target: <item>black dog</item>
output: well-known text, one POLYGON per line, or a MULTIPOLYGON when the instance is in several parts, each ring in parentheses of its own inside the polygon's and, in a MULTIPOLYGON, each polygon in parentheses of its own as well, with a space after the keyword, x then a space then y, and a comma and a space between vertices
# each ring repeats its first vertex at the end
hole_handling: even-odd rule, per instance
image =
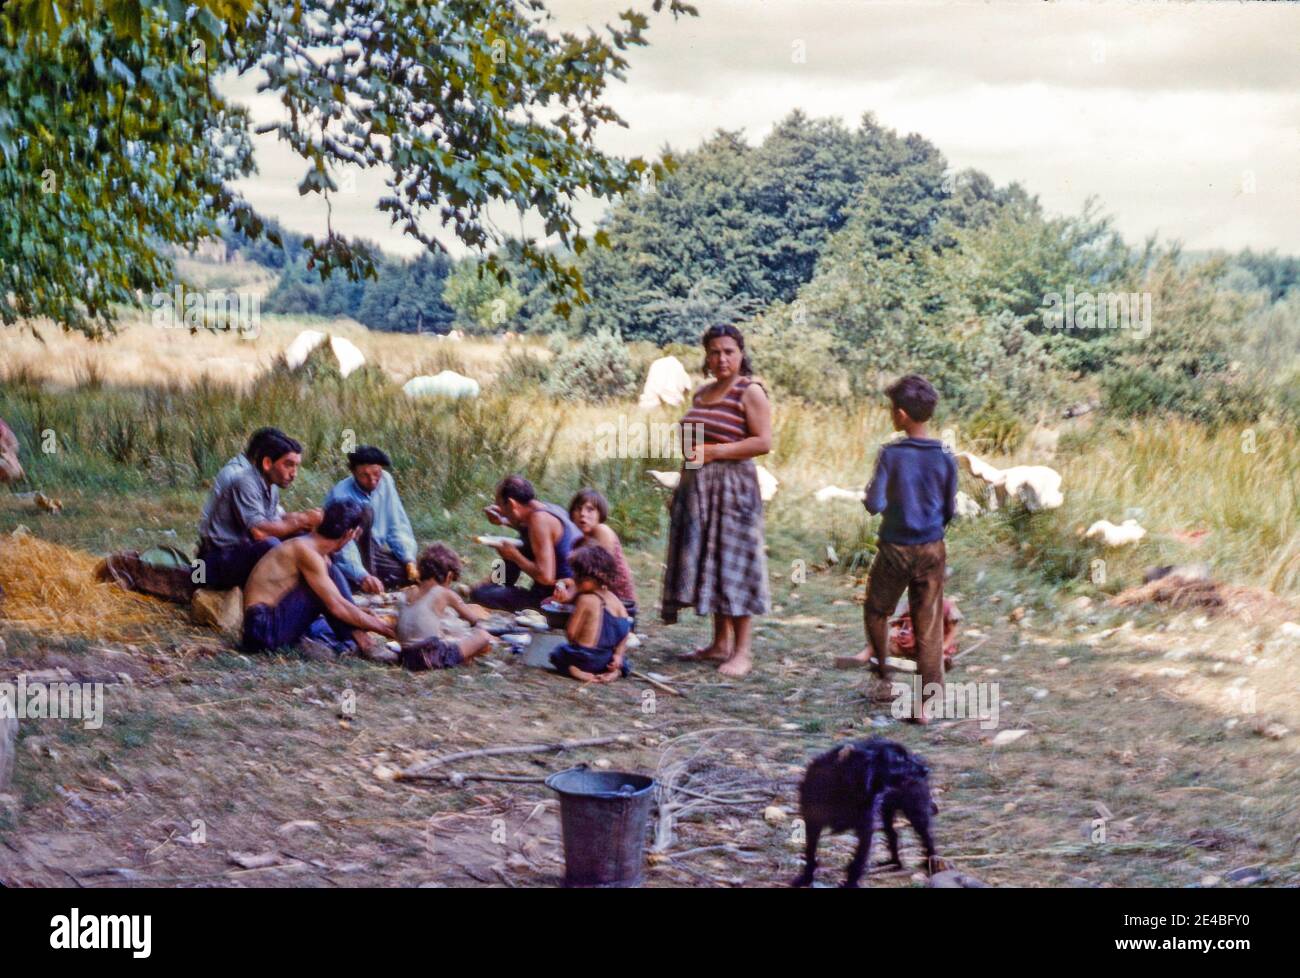
POLYGON ((856 831, 859 846, 849 866, 844 886, 856 888, 866 865, 873 833, 875 812, 878 805, 892 861, 884 866, 902 869, 893 818, 900 809, 908 819, 922 842, 931 872, 938 860, 930 831, 930 819, 938 810, 931 797, 927 765, 898 743, 879 738, 849 743, 820 755, 809 764, 800 791, 801 812, 806 826, 805 869, 791 884, 800 888, 812 884, 816 866, 816 852, 821 832, 856 831))

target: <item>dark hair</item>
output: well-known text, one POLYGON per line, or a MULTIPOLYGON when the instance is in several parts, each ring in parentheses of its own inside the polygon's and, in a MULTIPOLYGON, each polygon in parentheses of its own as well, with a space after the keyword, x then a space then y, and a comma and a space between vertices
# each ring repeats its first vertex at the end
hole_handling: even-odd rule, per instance
POLYGON ((291 452, 301 454, 303 449, 301 443, 279 431, 272 431, 263 438, 256 455, 251 460, 260 471, 262 459, 269 459, 274 462, 291 452))
POLYGON ((934 387, 925 378, 915 374, 910 374, 901 378, 887 388, 885 392, 895 408, 901 408, 913 421, 926 422, 931 418, 939 399, 934 387))
POLYGON ((745 342, 744 337, 740 330, 733 325, 725 323, 718 323, 708 328, 702 336, 701 343, 706 352, 706 359, 702 367, 702 372, 708 374, 707 359, 708 344, 712 341, 719 338, 728 337, 734 340, 742 353, 740 372, 742 376, 751 376, 753 371, 748 357, 745 351, 745 342))
POLYGON ((498 500, 513 500, 522 504, 526 504, 532 501, 536 496, 535 489, 530 481, 519 475, 510 475, 501 480, 496 489, 496 496, 498 500))
POLYGON ((351 500, 335 500, 325 507, 317 532, 322 536, 332 540, 340 539, 347 533, 361 525, 364 514, 364 508, 361 503, 351 500))
POLYGON ((608 518, 609 509, 607 500, 600 492, 593 488, 588 487, 582 489, 574 495, 569 505, 568 512, 572 519, 576 510, 580 509, 583 505, 590 504, 597 510, 600 522, 605 523, 608 518))
POLYGON ((421 580, 435 580, 439 583, 444 582, 449 574, 454 578, 459 577, 462 566, 458 554, 444 543, 434 543, 423 550, 418 559, 417 568, 421 580))
POLYGON ((350 470, 359 466, 376 464, 386 468, 391 468, 391 461, 388 455, 379 448, 372 446, 359 446, 356 450, 348 454, 347 458, 350 470))
POLYGON ((288 438, 280 429, 269 426, 256 429, 251 435, 244 451, 245 457, 252 461, 259 459, 267 440, 272 436, 283 438, 288 438))
POLYGON ((617 569, 613 556, 600 545, 588 545, 572 551, 569 557, 569 564, 575 580, 590 579, 607 588, 611 586, 617 574, 617 569))

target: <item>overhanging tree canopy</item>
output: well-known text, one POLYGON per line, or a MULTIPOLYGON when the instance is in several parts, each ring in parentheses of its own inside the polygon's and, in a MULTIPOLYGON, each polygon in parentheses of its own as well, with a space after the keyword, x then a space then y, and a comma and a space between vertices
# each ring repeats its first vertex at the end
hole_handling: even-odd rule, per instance
MULTIPOLYGON (((262 221, 229 182, 255 172, 247 111, 221 98, 214 81, 225 71, 266 73, 259 90, 277 95, 289 118, 270 127, 309 163, 298 191, 327 195, 337 189, 333 174, 344 164, 384 169, 390 193, 379 203, 403 232, 439 251, 431 217, 469 246, 490 249, 505 240, 486 213, 492 203, 535 211, 566 248, 580 255, 589 244, 572 210, 579 194, 608 199, 635 188, 647 169, 662 177, 665 163, 607 156, 592 144, 598 126, 623 123, 601 99, 610 80, 625 78, 627 49, 646 44, 647 15, 630 8, 600 34, 550 33, 544 0, 293 0, 11 0, 0 16, 0 319, 42 316, 94 335, 113 329, 114 307, 173 280, 168 246, 190 247, 218 233, 222 217, 253 239, 264 233, 262 221)), ((329 229, 303 243, 323 277, 340 268, 351 276, 373 274, 373 255, 329 229)), ((556 293, 585 298, 580 273, 561 257, 528 240, 523 256, 546 275, 556 293)), ((648 0, 651 10, 695 14, 682 0, 648 0)))

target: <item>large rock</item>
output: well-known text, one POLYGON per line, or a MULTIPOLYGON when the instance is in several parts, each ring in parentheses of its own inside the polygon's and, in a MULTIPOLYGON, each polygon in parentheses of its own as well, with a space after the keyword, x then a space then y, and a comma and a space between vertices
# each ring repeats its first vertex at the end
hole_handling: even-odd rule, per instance
POLYGON ((243 605, 242 589, 219 590, 200 588, 195 593, 191 607, 192 618, 198 624, 216 629, 228 639, 238 641, 242 635, 243 605))

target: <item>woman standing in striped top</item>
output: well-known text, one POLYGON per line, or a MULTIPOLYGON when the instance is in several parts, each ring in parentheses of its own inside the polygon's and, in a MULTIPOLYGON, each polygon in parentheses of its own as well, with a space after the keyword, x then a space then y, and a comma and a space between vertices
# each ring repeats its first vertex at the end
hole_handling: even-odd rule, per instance
POLYGON ((699 615, 713 615, 713 643, 681 657, 687 661, 717 661, 720 674, 740 678, 752 669, 752 616, 771 610, 763 526, 763 506, 753 459, 771 451, 771 408, 764 387, 752 378, 741 332, 732 325, 714 325, 704 334, 705 368, 715 379, 695 393, 690 410, 682 420, 683 446, 687 461, 670 505, 670 524, 663 591, 662 618, 668 624, 676 622, 679 608, 693 606, 699 615))

